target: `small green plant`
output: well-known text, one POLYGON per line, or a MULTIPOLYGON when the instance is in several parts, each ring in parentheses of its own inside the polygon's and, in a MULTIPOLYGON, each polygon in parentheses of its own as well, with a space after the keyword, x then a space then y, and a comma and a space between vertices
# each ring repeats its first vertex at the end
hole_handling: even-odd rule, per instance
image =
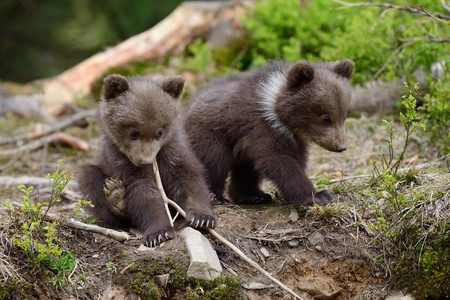
MULTIPOLYGON (((405 129, 406 134, 403 145, 399 155, 397 157, 395 154, 393 143, 395 131, 394 122, 383 120, 383 124, 386 125, 388 136, 386 143, 388 154, 387 156, 381 152, 382 147, 379 148, 381 160, 381 171, 377 166, 375 162, 371 161, 372 165, 373 165, 376 178, 380 178, 384 174, 388 174, 393 177, 396 176, 398 169, 404 159, 404 155, 407 148, 411 141, 411 134, 415 132, 418 127, 425 131, 426 129, 425 124, 420 122, 416 107, 417 108, 415 96, 417 95, 419 88, 417 83, 410 92, 409 96, 405 95, 402 98, 402 103, 406 109, 405 113, 400 112, 400 123, 405 129)), ((408 84, 405 82, 405 88, 408 88, 408 84)), ((385 178, 390 182, 391 178, 385 178)))
MULTIPOLYGON (((22 249, 27 258, 33 266, 38 267, 47 268, 55 274, 55 278, 53 285, 58 288, 63 287, 66 276, 72 272, 76 263, 76 254, 64 248, 65 241, 60 238, 58 233, 59 223, 46 221, 46 217, 50 208, 56 203, 60 201, 60 197, 64 189, 73 177, 67 169, 61 170, 62 165, 62 161, 58 161, 58 164, 54 173, 46 176, 51 182, 51 193, 49 198, 41 201, 39 196, 34 200, 30 197, 35 187, 19 186, 19 190, 25 193, 21 202, 22 207, 18 209, 11 209, 9 212, 12 222, 18 231, 18 233, 14 241, 17 246, 22 249)), ((77 208, 72 214, 79 213, 77 208)))
POLYGON ((411 134, 419 128, 425 130, 425 125, 420 121, 416 111, 416 96, 418 89, 417 84, 408 96, 404 96, 402 103, 405 108, 405 112, 400 114, 400 123, 405 129, 405 137, 403 141, 403 145, 398 153, 394 151, 393 143, 395 136, 394 122, 384 121, 388 134, 386 143, 388 154, 383 154, 380 146, 381 166, 372 161, 374 176, 369 187, 376 192, 370 194, 378 196, 378 201, 369 207, 375 211, 378 220, 368 227, 378 233, 374 239, 375 245, 382 245, 382 249, 388 249, 386 256, 393 255, 393 262, 391 266, 395 276, 394 282, 398 287, 406 290, 422 300, 429 297, 438 299, 450 291, 444 287, 449 286, 450 270, 445 263, 450 253, 447 249, 449 228, 447 220, 439 214, 427 212, 441 205, 448 207, 448 195, 433 186, 429 186, 423 183, 417 170, 412 168, 405 172, 400 172, 399 166, 403 163, 405 151, 410 143, 411 134))

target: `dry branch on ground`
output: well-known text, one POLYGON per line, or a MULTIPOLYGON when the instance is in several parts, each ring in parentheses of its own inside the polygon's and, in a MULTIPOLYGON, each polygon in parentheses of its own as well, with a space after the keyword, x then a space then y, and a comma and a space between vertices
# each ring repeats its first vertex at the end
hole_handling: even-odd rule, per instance
MULTIPOLYGON (((130 236, 126 232, 113 230, 113 229, 106 228, 91 224, 87 224, 76 220, 72 218, 65 218, 49 213, 44 216, 44 220, 52 222, 57 221, 63 226, 74 229, 77 229, 94 233, 102 235, 120 242, 124 242, 130 239, 130 236)), ((13 206, 20 208, 24 206, 19 203, 13 202, 13 206)))
POLYGON ((204 36, 216 25, 221 21, 239 18, 243 5, 242 1, 228 2, 185 2, 180 5, 167 17, 152 28, 128 39, 119 44, 93 56, 55 77, 48 80, 43 80, 44 104, 53 115, 58 115, 65 109, 64 103, 73 103, 76 98, 90 94, 92 84, 106 74, 109 69, 133 62, 140 61, 155 61, 159 60, 169 53, 179 53, 196 38, 204 36))

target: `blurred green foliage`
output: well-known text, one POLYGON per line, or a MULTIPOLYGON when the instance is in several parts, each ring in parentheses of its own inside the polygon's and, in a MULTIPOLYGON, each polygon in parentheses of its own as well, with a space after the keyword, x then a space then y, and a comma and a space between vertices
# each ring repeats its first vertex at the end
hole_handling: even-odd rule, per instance
MULTIPOLYGON (((445 155, 450 154, 450 69, 447 67, 446 74, 438 81, 434 81, 430 82, 430 93, 425 96, 423 108, 421 107, 423 115, 423 118, 427 120, 427 125, 432 135, 432 139, 437 142, 441 149, 441 155, 445 155)), ((450 170, 450 165, 447 165, 449 172, 450 170)), ((448 160, 446 160, 447 164, 448 160)))
POLYGON ((150 28, 170 13, 182 0, 151 1, 145 0, 126 1, 116 0, 72 0, 68 1, 50 0, 29 0, 25 1, 9 0, 2 0, 0 4, 1 33, 0 38, 0 80, 23 82, 39 78, 52 76, 59 73, 108 46, 112 46, 127 38, 150 28))
MULTIPOLYGON (((361 83, 379 77, 387 80, 409 75, 421 66, 428 70, 432 63, 441 60, 450 61, 450 43, 431 43, 423 40, 450 37, 450 25, 426 16, 416 16, 408 12, 375 7, 356 7, 341 9, 342 5, 326 0, 309 1, 287 0, 260 0, 255 8, 251 8, 249 12, 243 19, 244 26, 248 29, 251 43, 252 66, 259 66, 269 59, 285 59, 291 61, 303 60, 320 61, 334 61, 346 58, 354 60, 356 64, 354 82, 361 83)), ((427 11, 446 14, 439 1, 425 0, 419 2, 427 11)), ((388 2, 397 5, 411 6, 410 2, 401 0, 388 2)), ((387 1, 374 1, 381 3, 387 1)))

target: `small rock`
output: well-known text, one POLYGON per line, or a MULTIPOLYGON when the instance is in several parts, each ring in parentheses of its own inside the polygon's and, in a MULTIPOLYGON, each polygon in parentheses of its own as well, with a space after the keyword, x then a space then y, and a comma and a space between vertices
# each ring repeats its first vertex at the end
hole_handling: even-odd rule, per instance
POLYGON ((315 246, 319 244, 323 244, 324 242, 324 237, 321 233, 317 232, 313 232, 315 233, 310 234, 307 238, 310 243, 314 246, 315 246))
POLYGON ((92 258, 99 258, 99 255, 98 254, 94 254, 93 256, 92 254, 92 258))
POLYGON ((288 242, 289 246, 293 247, 297 247, 299 245, 299 241, 297 240, 292 240, 288 242))
POLYGON ((386 300, 412 300, 414 299, 411 295, 407 294, 408 295, 403 295, 403 293, 399 292, 386 296, 386 300))
POLYGON ((269 253, 268 250, 264 247, 262 247, 260 250, 264 257, 267 258, 271 255, 269 253))
POLYGON ((167 285, 169 277, 170 274, 165 274, 161 275, 158 275, 154 276, 158 284, 165 288, 167 285))
POLYGON ((147 247, 142 244, 135 250, 136 255, 137 254, 141 254, 154 251, 156 248, 157 247, 149 248, 151 247, 147 247))
POLYGON ((135 228, 131 227, 133 228, 130 228, 130 233, 135 234, 136 238, 138 239, 142 239, 143 236, 141 231, 139 229, 135 228))
POLYGON ((180 234, 184 238, 190 258, 190 264, 187 273, 187 278, 193 278, 211 281, 220 276, 222 269, 217 254, 210 244, 209 240, 204 237, 200 232, 190 227, 186 227, 180 234))
POLYGON ((272 288, 274 286, 272 285, 267 285, 257 282, 252 282, 248 283, 244 283, 243 282, 242 287, 248 290, 259 290, 268 288, 272 288))
POLYGON ((306 292, 316 299, 325 300, 329 300, 336 299, 340 295, 341 291, 339 288, 329 285, 329 283, 319 279, 313 281, 305 281, 298 285, 299 289, 306 292))
POLYGON ((127 299, 127 297, 126 292, 124 288, 120 286, 112 285, 113 286, 108 286, 105 291, 101 296, 100 294, 98 300, 123 300, 127 299))
POLYGON ((336 167, 330 164, 326 163, 325 164, 321 164, 320 169, 321 171, 325 171, 334 170, 335 168, 336 167))
POLYGON ((318 245, 318 246, 315 247, 316 250, 320 252, 322 249, 322 247, 318 245))
POLYGON ((295 208, 291 208, 289 218, 292 222, 296 222, 299 218, 299 216, 297 210, 295 208))

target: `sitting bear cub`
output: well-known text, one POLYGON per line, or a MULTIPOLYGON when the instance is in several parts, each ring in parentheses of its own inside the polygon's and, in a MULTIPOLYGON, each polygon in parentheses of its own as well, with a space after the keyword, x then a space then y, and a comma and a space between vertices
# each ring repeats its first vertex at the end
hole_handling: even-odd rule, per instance
POLYGON ((184 80, 180 77, 161 78, 131 77, 126 78, 120 75, 110 75, 104 79, 101 102, 98 109, 98 121, 103 134, 103 148, 96 163, 82 167, 77 175, 79 187, 85 197, 93 202, 92 214, 105 225, 119 227, 137 226, 143 233, 143 244, 147 246, 155 246, 162 242, 174 237, 174 229, 171 225, 163 204, 163 200, 158 191, 152 165, 155 158, 158 164, 163 185, 168 197, 178 203, 186 211, 186 220, 199 227, 215 227, 216 221, 212 211, 210 196, 203 174, 204 169, 188 145, 178 118, 178 100, 184 85, 184 80), (114 187, 114 182, 124 188, 122 193, 116 193, 124 205, 118 209, 105 198, 104 194, 109 188, 114 187))
POLYGON ((217 80, 198 93, 189 109, 183 113, 183 124, 190 143, 197 156, 206 168, 210 191, 215 194, 219 202, 227 202, 223 195, 227 176, 230 171, 230 182, 228 193, 234 203, 253 203, 270 201, 271 197, 259 189, 259 180, 265 178, 274 182, 288 203, 309 204, 316 203, 324 205, 335 196, 325 191, 317 192, 305 172, 308 154, 308 143, 312 141, 330 151, 340 152, 346 150, 346 139, 344 125, 351 96, 351 88, 349 82, 354 70, 354 63, 350 60, 343 60, 332 64, 314 64, 303 62, 292 64, 285 62, 271 62, 265 67, 250 73, 240 73, 224 79, 217 80))

